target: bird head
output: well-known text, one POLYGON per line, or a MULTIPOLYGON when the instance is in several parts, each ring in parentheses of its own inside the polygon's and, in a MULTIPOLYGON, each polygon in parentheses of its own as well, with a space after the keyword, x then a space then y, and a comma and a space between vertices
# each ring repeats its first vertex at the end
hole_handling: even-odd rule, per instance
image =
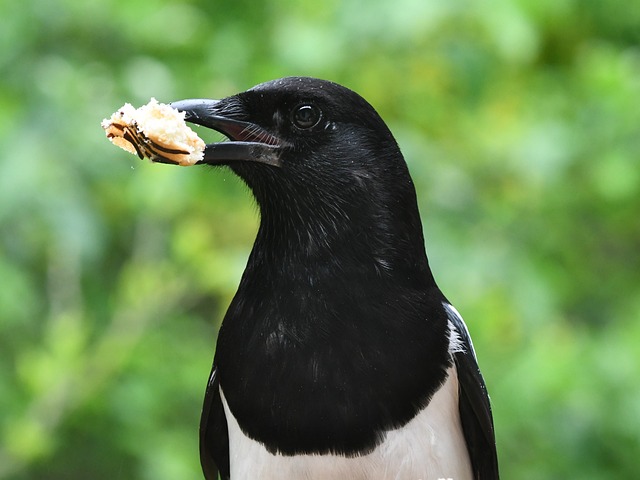
POLYGON ((289 77, 260 84, 244 92, 219 100, 197 99, 173 102, 171 106, 186 113, 186 121, 216 130, 228 137, 227 141, 207 145, 202 163, 229 166, 251 189, 261 209, 261 227, 256 242, 270 242, 270 251, 278 251, 277 245, 300 254, 317 254, 322 250, 335 253, 336 249, 350 249, 352 255, 368 257, 382 271, 392 269, 404 261, 427 271, 422 232, 413 184, 405 162, 393 135, 373 107, 358 94, 333 82, 303 77, 289 77))

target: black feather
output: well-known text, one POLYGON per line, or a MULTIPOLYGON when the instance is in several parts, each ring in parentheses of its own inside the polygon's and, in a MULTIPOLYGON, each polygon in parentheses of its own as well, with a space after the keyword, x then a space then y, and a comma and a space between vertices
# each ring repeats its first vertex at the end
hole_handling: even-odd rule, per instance
POLYGON ((459 408, 463 430, 470 456, 476 480, 493 480, 499 478, 494 429, 490 400, 483 377, 479 369, 472 342, 462 318, 453 310, 447 309, 448 317, 459 334, 463 349, 453 354, 458 375, 459 387, 459 408))
POLYGON ((218 480, 218 472, 223 480, 228 480, 230 476, 228 435, 227 424, 220 395, 217 368, 213 365, 205 395, 200 426, 200 453, 201 463, 206 480, 218 480))

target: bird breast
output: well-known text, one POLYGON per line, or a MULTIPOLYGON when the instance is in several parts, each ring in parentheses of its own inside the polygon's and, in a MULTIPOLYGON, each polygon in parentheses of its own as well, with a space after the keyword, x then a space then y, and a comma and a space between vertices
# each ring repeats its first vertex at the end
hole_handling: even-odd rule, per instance
POLYGON ((429 402, 412 420, 400 428, 383 433, 384 439, 372 452, 355 456, 307 454, 289 456, 270 453, 264 445, 246 436, 231 412, 221 389, 221 396, 228 425, 231 471, 231 480, 246 480, 259 478, 265 480, 305 479, 310 480, 432 480, 443 479, 472 480, 470 462, 458 412, 458 381, 455 367, 449 367, 446 381, 429 402))

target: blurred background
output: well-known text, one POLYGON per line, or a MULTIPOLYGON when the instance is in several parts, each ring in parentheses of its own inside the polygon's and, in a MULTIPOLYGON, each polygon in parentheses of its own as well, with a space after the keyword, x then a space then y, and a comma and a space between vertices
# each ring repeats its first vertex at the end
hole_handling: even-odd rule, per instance
POLYGON ((126 101, 139 106, 153 97, 163 102, 192 97, 219 98, 284 75, 309 75, 334 80, 359 92, 375 106, 394 132, 415 178, 432 267, 442 289, 467 320, 492 398, 502 475, 506 479, 589 479, 636 478, 640 448, 640 2, 555 0, 329 0, 324 2, 272 1, 66 0, 2 1, 0 34, 0 479, 115 479, 168 480, 201 478, 198 455, 198 421, 219 323, 236 288, 256 232, 259 217, 247 188, 226 169, 176 167, 150 164, 109 145, 99 124, 126 101))

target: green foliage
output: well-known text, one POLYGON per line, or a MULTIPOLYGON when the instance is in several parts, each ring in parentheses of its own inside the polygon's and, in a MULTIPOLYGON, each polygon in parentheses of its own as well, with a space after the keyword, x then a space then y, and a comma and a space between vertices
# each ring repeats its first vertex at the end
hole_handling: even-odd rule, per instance
POLYGON ((305 3, 291 0, 216 2, 34 0, 30 2, 4 2, 0 25, 0 440, 0 479, 154 479, 199 478, 197 435, 199 410, 220 320, 238 282, 259 220, 247 189, 226 170, 150 165, 109 146, 98 123, 127 100, 139 106, 153 96, 164 102, 189 97, 221 97, 282 75, 310 75, 333 79, 362 93, 381 113, 397 136, 417 185, 432 266, 443 289, 467 319, 493 400, 503 478, 532 479, 567 478, 600 479, 635 477, 640 425, 640 254, 640 2, 406 0, 305 3))

